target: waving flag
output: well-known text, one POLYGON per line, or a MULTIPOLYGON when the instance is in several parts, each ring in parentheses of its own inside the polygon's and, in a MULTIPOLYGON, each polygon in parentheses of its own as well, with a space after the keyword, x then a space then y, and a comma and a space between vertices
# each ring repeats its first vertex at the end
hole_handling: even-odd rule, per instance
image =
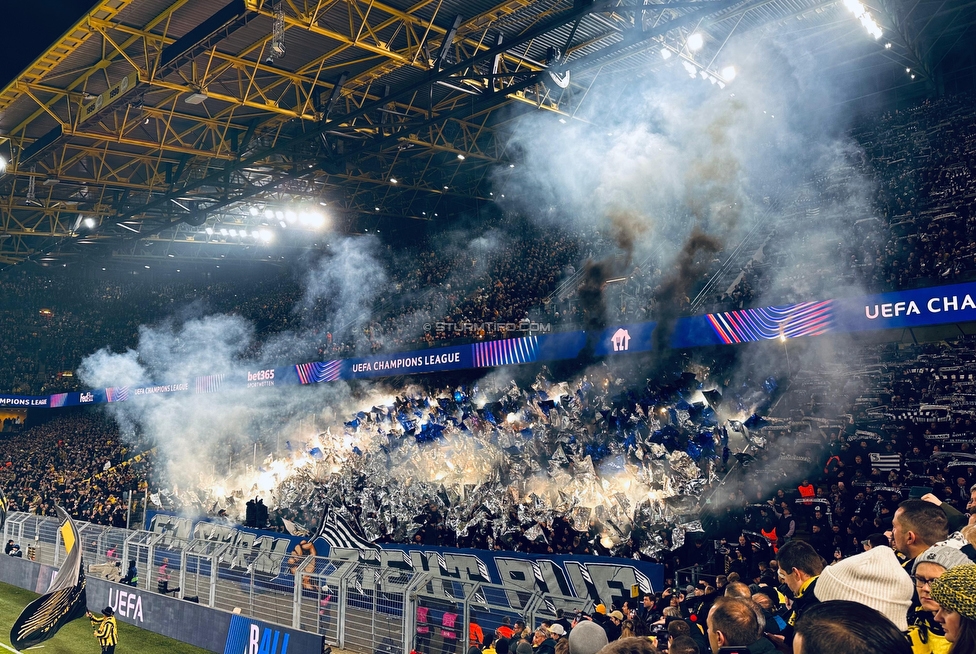
POLYGON ((360 536, 357 530, 341 516, 330 508, 326 508, 318 532, 313 540, 321 537, 333 548, 356 549, 362 551, 372 550, 377 551, 381 548, 360 536))
POLYGON ((0 533, 2 533, 6 519, 7 511, 7 501, 2 489, 0 489, 0 533))
POLYGON ((29 604, 14 623, 10 635, 10 642, 15 649, 22 650, 35 646, 53 637, 61 627, 71 621, 84 616, 87 610, 87 604, 85 588, 86 584, 83 569, 80 542, 78 532, 72 520, 61 507, 56 507, 58 515, 64 521, 59 530, 68 555, 59 569, 46 593, 29 604))

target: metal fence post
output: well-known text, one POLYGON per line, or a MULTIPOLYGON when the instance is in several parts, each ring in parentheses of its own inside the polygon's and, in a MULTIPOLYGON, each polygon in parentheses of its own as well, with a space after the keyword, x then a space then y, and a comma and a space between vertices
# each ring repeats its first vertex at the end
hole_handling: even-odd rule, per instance
POLYGON ((305 563, 311 558, 310 556, 305 558, 303 562, 296 567, 294 577, 293 602, 292 627, 296 628, 300 628, 300 616, 302 600, 302 585, 303 576, 307 573, 304 571, 305 563))
POLYGON ((346 614, 346 608, 348 600, 348 592, 346 578, 345 574, 340 577, 338 584, 337 632, 338 645, 340 649, 345 649, 345 636, 346 614))
POLYGON ((181 547, 180 554, 180 595, 182 599, 186 594, 185 590, 186 588, 187 552, 181 547))

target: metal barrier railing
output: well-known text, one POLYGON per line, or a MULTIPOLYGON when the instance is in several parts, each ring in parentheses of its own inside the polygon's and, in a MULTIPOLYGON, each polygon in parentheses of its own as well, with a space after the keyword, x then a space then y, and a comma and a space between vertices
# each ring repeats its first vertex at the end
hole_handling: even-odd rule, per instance
MULTIPOLYGON (((335 550, 331 557, 301 556, 287 551, 288 541, 229 528, 197 528, 193 534, 187 521, 164 516, 147 531, 135 531, 77 522, 87 574, 117 581, 125 574, 131 560, 136 562, 139 590, 161 593, 269 622, 323 635, 327 643, 365 654, 396 654, 413 650, 428 654, 454 654, 469 649, 468 624, 475 615, 481 624, 499 622, 502 617, 521 616, 530 627, 553 615, 556 603, 565 610, 592 610, 592 600, 549 596, 530 590, 516 590, 501 585, 443 577, 430 571, 416 571, 409 566, 380 565, 380 560, 354 550, 335 550)), ((57 566, 64 557, 57 518, 11 513, 4 527, 3 538, 17 542, 43 564, 57 566)))

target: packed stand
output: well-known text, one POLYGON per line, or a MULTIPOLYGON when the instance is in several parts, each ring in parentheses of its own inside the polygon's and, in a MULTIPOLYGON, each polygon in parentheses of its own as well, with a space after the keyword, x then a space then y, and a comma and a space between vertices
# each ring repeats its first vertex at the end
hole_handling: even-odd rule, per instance
POLYGON ((37 515, 56 516, 54 504, 61 506, 74 518, 95 524, 125 527, 127 516, 125 493, 143 491, 153 471, 153 452, 132 452, 121 438, 118 428, 112 419, 96 412, 56 418, 15 435, 0 436, 3 454, 0 458, 0 487, 7 496, 10 511, 21 511, 37 515))

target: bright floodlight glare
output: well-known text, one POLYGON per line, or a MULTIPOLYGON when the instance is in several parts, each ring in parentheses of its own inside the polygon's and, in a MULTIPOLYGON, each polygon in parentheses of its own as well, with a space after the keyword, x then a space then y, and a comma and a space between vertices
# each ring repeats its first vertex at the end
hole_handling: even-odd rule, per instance
POLYGON ((318 212, 314 212, 311 214, 310 221, 312 226, 317 229, 321 229, 326 226, 326 221, 325 217, 322 213, 318 212))
POLYGON ((7 163, 6 159, 2 156, 0 156, 0 173, 4 172, 7 165, 7 163))
POLYGON ((285 212, 285 219, 290 223, 296 222, 295 221, 297 217, 294 211, 289 210, 285 212))
POLYGON ((667 60, 671 58, 672 54, 671 50, 668 48, 662 48, 661 53, 662 59, 667 60))
POLYGON ((259 212, 258 208, 254 206, 251 206, 249 210, 251 216, 258 216, 259 212))
POLYGON ((457 156, 457 159, 462 161, 466 159, 465 155, 459 153, 457 156))
POLYGON ((697 51, 703 47, 703 36, 699 33, 694 33, 688 37, 687 42, 687 47, 692 51, 697 51))
POLYGON ((865 11, 863 4, 857 0, 844 0, 844 4, 846 8, 852 12, 856 17, 860 17, 865 11))
POLYGON ((229 231, 230 236, 235 237, 237 236, 237 230, 232 228, 229 231))
POLYGON ((266 209, 264 213, 266 219, 273 219, 275 216, 275 212, 269 209, 266 209))
POLYGON ((687 61, 683 61, 682 64, 685 69, 692 78, 696 77, 697 70, 694 65, 687 61))
POLYGON ((269 230, 260 230, 260 237, 264 242, 268 243, 273 240, 273 233, 269 230))
POLYGON ((84 219, 84 224, 87 228, 91 229, 95 227, 95 223, 96 224, 94 219, 89 217, 84 219))
POLYGON ((395 185, 396 184, 398 183, 398 180, 395 178, 390 177, 390 183, 395 185))
POLYGON ((735 66, 727 66, 721 70, 721 76, 726 82, 730 82, 734 80, 736 76, 737 72, 735 66))

